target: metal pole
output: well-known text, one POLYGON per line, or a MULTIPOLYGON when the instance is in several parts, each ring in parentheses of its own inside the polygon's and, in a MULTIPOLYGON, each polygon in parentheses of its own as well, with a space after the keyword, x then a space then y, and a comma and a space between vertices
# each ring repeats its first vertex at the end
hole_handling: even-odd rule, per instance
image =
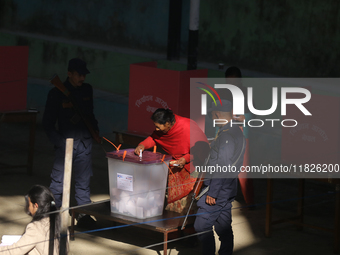
POLYGON ((167 56, 167 60, 179 60, 180 56, 180 45, 181 27, 182 5, 182 0, 170 0, 169 3, 169 14, 168 35, 167 56))
POLYGON ((199 16, 200 0, 190 0, 190 11, 189 30, 188 51, 188 59, 187 70, 193 70, 197 69, 198 42, 198 38, 199 30, 198 31, 199 25, 199 16))
POLYGON ((62 255, 66 255, 67 253, 67 237, 68 233, 67 233, 69 218, 69 214, 70 196, 71 180, 72 170, 73 148, 73 138, 67 138, 66 141, 65 159, 64 168, 63 194, 62 201, 62 206, 60 211, 61 223, 61 230, 60 247, 59 254, 62 255))

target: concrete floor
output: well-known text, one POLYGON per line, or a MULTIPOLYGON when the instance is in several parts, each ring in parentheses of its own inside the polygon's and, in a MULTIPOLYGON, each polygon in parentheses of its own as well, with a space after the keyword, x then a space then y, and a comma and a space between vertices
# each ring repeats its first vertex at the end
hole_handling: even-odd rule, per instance
MULTIPOLYGON (((240 192, 233 206, 233 227, 235 238, 234 254, 238 255, 297 254, 333 254, 333 233, 308 228, 298 231, 296 226, 286 223, 273 226, 272 238, 264 237, 265 217, 266 179, 256 179, 254 182, 257 207, 253 210, 246 210, 243 198, 240 192)), ((35 184, 49 185, 49 178, 54 156, 53 146, 49 142, 40 125, 37 126, 34 166, 34 176, 28 176, 24 168, 13 169, 5 168, 0 169, 0 236, 7 234, 22 234, 26 225, 31 218, 23 213, 24 196, 31 186, 35 184)), ((76 241, 70 242, 70 254, 76 255, 93 254, 163 254, 163 250, 161 245, 146 249, 142 247, 162 242, 163 238, 162 234, 149 231, 134 227, 128 227, 119 229, 102 231, 91 234, 80 233, 84 229, 77 229, 76 241)), ((330 228, 334 227, 334 186, 309 180, 306 184, 305 219, 308 223, 330 228)), ((10 124, 0 123, 0 163, 18 164, 26 162, 28 134, 28 125, 22 124, 10 124)), ((274 180, 274 200, 273 219, 294 215, 296 211, 297 185, 297 180, 274 180)), ((91 184, 91 200, 96 201, 101 201, 109 198, 108 169, 104 151, 100 145, 94 145, 93 152, 93 164, 94 174, 91 184)), ((200 254, 200 246, 190 247, 185 240, 169 243, 168 254, 200 254)), ((114 226, 111 222, 98 220, 98 228, 114 226)), ((107 143, 103 145, 107 151, 112 151, 113 147, 107 143)), ((107 138, 114 140, 112 135, 108 135, 107 138)))

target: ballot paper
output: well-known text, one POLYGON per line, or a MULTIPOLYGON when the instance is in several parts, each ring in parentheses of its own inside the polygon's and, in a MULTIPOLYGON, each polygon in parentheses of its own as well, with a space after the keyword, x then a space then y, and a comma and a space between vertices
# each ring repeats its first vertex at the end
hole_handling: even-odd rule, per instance
POLYGON ((121 191, 117 188, 113 188, 111 192, 115 197, 111 204, 111 208, 113 212, 115 212, 143 219, 145 218, 157 216, 162 214, 164 197, 162 194, 164 194, 164 191, 158 190, 154 191, 150 191, 140 194, 132 194, 125 191, 121 191))
POLYGON ((2 237, 0 246, 8 246, 13 244, 17 242, 21 237, 21 235, 3 235, 2 237))

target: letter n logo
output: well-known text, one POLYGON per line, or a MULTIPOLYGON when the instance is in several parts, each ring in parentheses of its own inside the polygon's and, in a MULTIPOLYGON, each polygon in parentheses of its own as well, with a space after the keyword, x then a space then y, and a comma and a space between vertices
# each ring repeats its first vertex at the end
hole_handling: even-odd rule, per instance
MULTIPOLYGON (((216 107, 217 105, 217 103, 212 93, 208 90, 204 88, 198 87, 197 88, 202 90, 207 93, 201 95, 201 115, 206 115, 207 113, 207 95, 208 94, 211 97, 215 104, 216 107)), ((196 82, 203 85, 209 88, 217 97, 221 105, 222 105, 222 103, 221 99, 216 90, 212 87, 206 84, 201 82, 196 82)))

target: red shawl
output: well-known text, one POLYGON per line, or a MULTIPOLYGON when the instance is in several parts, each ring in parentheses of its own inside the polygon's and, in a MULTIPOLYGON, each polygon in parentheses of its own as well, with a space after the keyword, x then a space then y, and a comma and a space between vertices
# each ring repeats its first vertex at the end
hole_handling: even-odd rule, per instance
MULTIPOLYGON (((193 120, 176 115, 175 116, 176 121, 172 128, 165 134, 161 132, 154 131, 153 134, 140 143, 145 146, 145 149, 151 148, 157 144, 161 146, 164 150, 176 160, 182 157, 186 158, 186 164, 183 169, 181 169, 174 167, 173 170, 176 176, 170 175, 169 177, 168 188, 169 186, 168 195, 168 203, 171 203, 189 194, 193 188, 196 180, 197 179, 190 176, 190 175, 195 169, 193 164, 194 156, 189 153, 196 144, 197 148, 197 142, 202 142, 208 144, 207 138, 203 132, 193 120)), ((203 150, 197 150, 202 155, 194 155, 198 158, 202 158, 203 150)))

